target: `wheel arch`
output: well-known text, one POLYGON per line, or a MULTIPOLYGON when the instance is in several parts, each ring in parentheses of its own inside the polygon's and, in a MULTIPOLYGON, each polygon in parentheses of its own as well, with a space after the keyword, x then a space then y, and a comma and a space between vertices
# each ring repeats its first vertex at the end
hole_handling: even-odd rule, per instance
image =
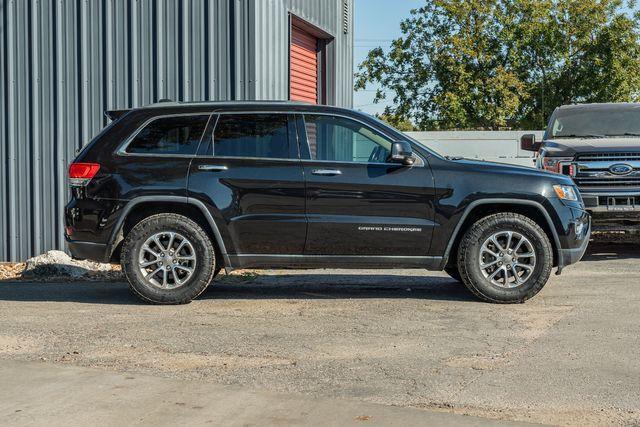
POLYGON ((465 210, 457 224, 449 241, 446 248, 441 267, 443 269, 450 264, 451 254, 456 252, 464 233, 473 223, 479 219, 495 213, 506 212, 511 212, 521 214, 535 221, 545 232, 550 238, 553 250, 553 265, 557 267, 558 259, 558 252, 561 247, 560 239, 557 231, 549 214, 543 206, 538 202, 531 200, 497 199, 484 199, 472 202, 465 210))
POLYGON ((125 236, 140 220, 151 215, 159 213, 175 213, 184 215, 196 221, 209 235, 220 256, 220 260, 225 268, 230 270, 231 266, 224 241, 219 228, 210 212, 202 202, 196 199, 178 196, 142 196, 129 201, 123 209, 111 233, 108 248, 108 259, 119 258, 120 248, 125 236))

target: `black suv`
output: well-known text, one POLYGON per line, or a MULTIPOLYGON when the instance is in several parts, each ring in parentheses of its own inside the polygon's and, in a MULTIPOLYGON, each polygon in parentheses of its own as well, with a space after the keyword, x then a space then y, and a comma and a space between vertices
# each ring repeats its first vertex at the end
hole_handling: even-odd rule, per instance
POLYGON ((581 191, 586 208, 592 214, 594 230, 620 232, 635 234, 640 233, 640 103, 611 103, 607 104, 580 104, 563 106, 556 109, 550 119, 542 141, 536 141, 535 135, 523 135, 520 146, 526 150, 539 152, 535 162, 538 168, 571 176, 581 191))
POLYGON ((146 301, 156 303, 186 303, 202 293, 221 268, 421 268, 446 271, 483 300, 500 303, 522 302, 536 294, 546 283, 554 266, 560 270, 582 258, 590 236, 590 218, 570 177, 509 165, 443 157, 371 116, 345 109, 288 102, 212 102, 208 103, 162 103, 143 108, 108 113, 114 121, 86 146, 68 170, 73 196, 66 209, 66 235, 69 249, 75 258, 120 262, 133 291, 146 301))

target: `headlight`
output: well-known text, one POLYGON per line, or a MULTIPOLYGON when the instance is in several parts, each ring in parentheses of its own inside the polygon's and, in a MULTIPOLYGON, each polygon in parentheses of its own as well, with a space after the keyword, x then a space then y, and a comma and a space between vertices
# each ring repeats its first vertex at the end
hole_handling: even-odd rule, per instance
POLYGON ((541 159, 542 168, 548 171, 570 175, 569 170, 564 170, 569 168, 573 159, 572 157, 550 157, 543 156, 541 159))
POLYGON ((567 185, 554 185, 553 187, 556 194, 560 199, 568 201, 577 201, 578 197, 576 192, 573 186, 567 185))

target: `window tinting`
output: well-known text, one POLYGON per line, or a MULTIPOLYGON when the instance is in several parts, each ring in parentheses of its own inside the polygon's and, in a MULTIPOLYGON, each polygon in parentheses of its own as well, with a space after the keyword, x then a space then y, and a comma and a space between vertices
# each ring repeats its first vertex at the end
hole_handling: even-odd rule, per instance
POLYGON ((199 115, 195 116, 182 116, 159 118, 148 124, 143 130, 138 133, 128 146, 126 150, 127 153, 148 154, 195 154, 198 145, 209 118, 209 115, 199 115))
POLYGON ((213 142, 213 152, 215 156, 274 158, 289 158, 287 118, 286 114, 221 114, 216 125, 213 142))
POLYGON ((346 118, 321 115, 305 115, 305 125, 311 158, 317 160, 358 162, 385 163, 390 155, 391 141, 358 122, 346 118))

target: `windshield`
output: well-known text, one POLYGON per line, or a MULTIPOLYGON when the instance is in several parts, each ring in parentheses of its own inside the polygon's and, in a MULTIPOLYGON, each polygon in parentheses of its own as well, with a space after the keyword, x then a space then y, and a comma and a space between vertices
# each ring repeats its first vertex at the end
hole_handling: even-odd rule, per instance
POLYGON ((581 108, 560 109, 556 111, 549 130, 552 138, 564 138, 626 136, 640 136, 640 104, 633 105, 619 104, 604 106, 592 106, 581 108))

